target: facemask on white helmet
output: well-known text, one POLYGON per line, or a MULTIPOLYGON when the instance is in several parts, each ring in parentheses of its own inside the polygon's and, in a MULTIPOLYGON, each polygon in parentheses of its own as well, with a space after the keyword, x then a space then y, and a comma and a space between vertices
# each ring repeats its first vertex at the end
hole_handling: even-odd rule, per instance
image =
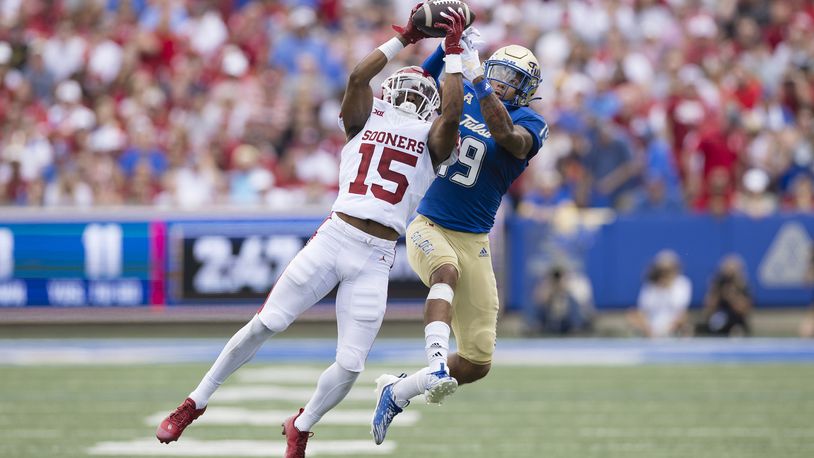
POLYGON ((383 100, 392 105, 405 114, 427 121, 440 105, 440 98, 434 80, 425 74, 423 69, 414 66, 402 68, 389 77, 382 83, 383 95, 383 100))

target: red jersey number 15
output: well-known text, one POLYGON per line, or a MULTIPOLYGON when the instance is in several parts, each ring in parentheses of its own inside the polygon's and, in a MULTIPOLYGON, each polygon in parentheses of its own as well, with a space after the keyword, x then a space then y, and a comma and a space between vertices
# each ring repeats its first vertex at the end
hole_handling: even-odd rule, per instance
POLYGON ((395 183, 397 187, 395 191, 389 191, 378 183, 373 183, 369 186, 364 184, 375 152, 376 144, 362 143, 359 152, 362 156, 356 177, 349 187, 349 192, 354 194, 365 195, 369 188, 374 197, 394 205, 398 204, 403 198, 409 184, 407 177, 390 169, 393 162, 401 163, 413 167, 417 164, 417 157, 404 152, 385 147, 383 149, 377 170, 382 179, 395 183))

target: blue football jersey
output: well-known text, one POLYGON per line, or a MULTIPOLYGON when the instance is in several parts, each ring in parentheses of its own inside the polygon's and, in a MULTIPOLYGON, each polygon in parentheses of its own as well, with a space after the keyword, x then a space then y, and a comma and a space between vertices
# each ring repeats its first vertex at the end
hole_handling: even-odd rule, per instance
POLYGON ((502 198, 511 184, 527 167, 530 159, 539 151, 548 135, 548 127, 542 116, 527 107, 507 107, 514 124, 526 128, 532 135, 534 143, 527 159, 517 159, 498 145, 489 132, 480 110, 479 101, 470 82, 464 81, 464 108, 460 126, 461 141, 458 161, 448 167, 442 167, 418 207, 418 212, 445 228, 457 231, 473 233, 488 233, 494 225, 495 217, 502 198))

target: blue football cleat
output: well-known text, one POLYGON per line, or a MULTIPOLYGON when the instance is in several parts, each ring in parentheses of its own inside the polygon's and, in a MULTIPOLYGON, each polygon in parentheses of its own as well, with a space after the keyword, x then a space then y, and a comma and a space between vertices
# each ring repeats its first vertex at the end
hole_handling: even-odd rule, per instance
POLYGON ((376 397, 377 401, 372 420, 372 428, 371 432, 377 445, 381 444, 384 440, 388 429, 394 417, 404 410, 396 404, 393 392, 393 385, 398 381, 406 376, 405 374, 398 376, 388 374, 384 374, 376 379, 376 397))

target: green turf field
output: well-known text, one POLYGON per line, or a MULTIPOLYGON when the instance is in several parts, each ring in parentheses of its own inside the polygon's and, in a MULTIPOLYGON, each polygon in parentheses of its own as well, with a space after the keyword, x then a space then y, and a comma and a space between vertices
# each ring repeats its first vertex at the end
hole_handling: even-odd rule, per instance
MULTIPOLYGON (((415 402, 408 410, 411 416, 396 417, 413 425, 393 425, 379 456, 404 457, 673 457, 784 457, 814 457, 814 366, 782 365, 591 367, 496 367, 486 381, 464 387, 441 408, 415 402)), ((0 367, 0 457, 23 458, 101 456, 179 456, 184 445, 234 440, 282 442, 277 419, 258 421, 256 425, 232 424, 215 409, 236 408, 291 413, 303 403, 295 399, 311 387, 310 381, 318 366, 286 367, 287 371, 301 374, 290 381, 280 377, 275 365, 248 365, 222 388, 224 399, 214 398, 206 415, 188 429, 180 442, 156 449, 153 444, 154 423, 148 417, 171 410, 197 382, 208 365, 114 366, 0 367), (281 396, 251 390, 272 386, 294 389, 281 396), (99 443, 125 444, 125 451, 106 455, 99 443), (220 423, 204 424, 209 415, 220 423), (166 450, 177 454, 159 455, 155 450, 166 450)), ((312 444, 351 440, 370 442, 369 427, 361 423, 339 425, 326 419, 317 428, 312 444)), ((372 379, 382 368, 371 365, 347 400, 336 411, 368 411, 372 406, 372 379)), ((182 456, 237 456, 218 452, 213 444, 204 454, 187 454, 182 456)), ((240 443, 265 457, 262 444, 240 443)), ((320 453, 316 456, 363 456, 362 451, 348 454, 320 453)))

